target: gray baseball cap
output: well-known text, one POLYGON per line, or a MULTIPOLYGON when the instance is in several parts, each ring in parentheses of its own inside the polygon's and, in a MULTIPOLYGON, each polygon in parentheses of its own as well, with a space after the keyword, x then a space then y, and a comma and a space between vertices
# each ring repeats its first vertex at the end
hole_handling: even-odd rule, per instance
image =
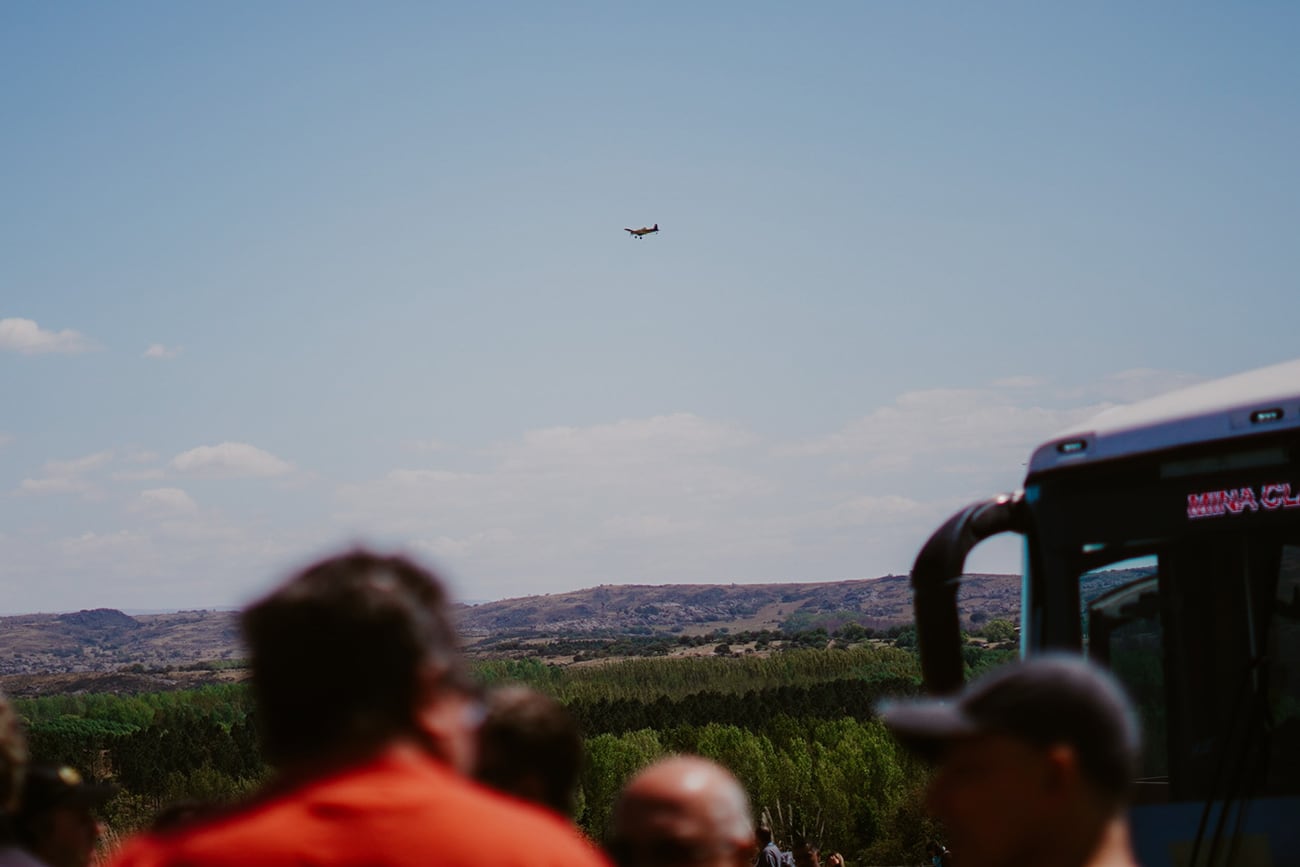
POLYGON ((906 748, 925 758, 937 759, 954 740, 989 734, 1003 734, 1041 747, 1064 743, 1074 747, 1084 773, 1104 791, 1120 795, 1128 790, 1137 776, 1141 751, 1140 730, 1132 704, 1119 683, 1110 673, 1080 657, 1051 654, 1006 665, 971 683, 960 696, 884 703, 877 708, 882 721, 906 748))

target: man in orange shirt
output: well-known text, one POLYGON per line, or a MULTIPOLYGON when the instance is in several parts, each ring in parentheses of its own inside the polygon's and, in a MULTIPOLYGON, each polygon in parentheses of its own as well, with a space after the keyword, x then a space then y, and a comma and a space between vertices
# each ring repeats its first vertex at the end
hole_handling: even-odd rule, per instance
POLYGON ((241 622, 252 657, 253 687, 265 754, 278 775, 249 805, 130 841, 114 859, 114 867, 215 867, 219 865, 342 865, 476 867, 488 861, 499 867, 608 867, 602 855, 559 817, 489 791, 462 776, 474 763, 475 728, 482 715, 476 692, 466 676, 444 591, 435 577, 406 559, 357 551, 323 561, 296 576, 245 612, 241 622))

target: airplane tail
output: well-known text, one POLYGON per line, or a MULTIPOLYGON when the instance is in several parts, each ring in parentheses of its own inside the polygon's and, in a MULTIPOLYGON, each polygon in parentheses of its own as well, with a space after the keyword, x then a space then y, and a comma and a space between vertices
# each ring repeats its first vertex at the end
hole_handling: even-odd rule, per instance
POLYGON ((653 230, 656 231, 660 230, 659 229, 658 225, 656 222, 653 226, 653 230))

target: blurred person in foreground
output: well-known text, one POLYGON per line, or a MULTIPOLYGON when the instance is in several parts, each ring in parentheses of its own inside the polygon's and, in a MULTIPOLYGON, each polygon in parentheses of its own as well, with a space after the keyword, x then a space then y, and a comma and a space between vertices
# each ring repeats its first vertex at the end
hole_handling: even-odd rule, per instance
POLYGON ((618 867, 752 867, 757 845, 747 797, 736 777, 720 765, 703 758, 678 755, 653 764, 633 777, 625 786, 615 805, 608 849, 618 867))
POLYGON ((584 745, 577 721, 558 701, 528 686, 510 685, 489 690, 486 702, 486 715, 479 730, 475 777, 485 785, 527 801, 544 806, 566 817, 572 818, 583 761, 584 745))
POLYGON ((24 850, 35 858, 31 863, 52 867, 86 867, 91 863, 105 828, 93 812, 108 802, 119 791, 115 785, 88 783, 72 766, 32 765, 26 770, 20 805, 14 821, 17 840, 24 850))
POLYGON ((114 862, 119 867, 234 865, 410 865, 436 863, 445 867, 479 867, 485 860, 512 867, 605 867, 603 856, 560 818, 486 789, 462 776, 471 769, 481 707, 466 675, 444 590, 435 577, 407 559, 355 551, 314 564, 250 607, 241 618, 251 656, 252 684, 265 756, 277 771, 273 781, 249 804, 172 829, 147 834, 127 843, 114 862))
POLYGON ((1032 864, 1036 867, 1135 867, 1125 811, 1140 757, 1140 736, 1134 710, 1118 683, 1106 672, 1080 658, 1053 655, 1010 664, 972 683, 959 697, 884 704, 880 710, 882 720, 904 746, 937 764, 927 794, 927 808, 945 824, 957 862, 964 867, 1007 867, 1032 864))
POLYGON ((32 863, 30 856, 18 847, 15 834, 13 812, 16 808, 27 757, 26 744, 17 716, 4 694, 0 692, 0 867, 23 867, 32 863))

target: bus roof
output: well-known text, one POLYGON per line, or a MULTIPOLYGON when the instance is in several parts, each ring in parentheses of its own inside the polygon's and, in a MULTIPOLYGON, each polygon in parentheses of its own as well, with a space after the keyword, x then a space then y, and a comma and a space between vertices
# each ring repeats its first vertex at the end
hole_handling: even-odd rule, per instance
POLYGON ((1044 443, 1034 451, 1029 464, 1029 474, 1074 465, 1109 460, 1181 446, 1300 427, 1300 359, 1207 382, 1133 404, 1112 408, 1044 443))

